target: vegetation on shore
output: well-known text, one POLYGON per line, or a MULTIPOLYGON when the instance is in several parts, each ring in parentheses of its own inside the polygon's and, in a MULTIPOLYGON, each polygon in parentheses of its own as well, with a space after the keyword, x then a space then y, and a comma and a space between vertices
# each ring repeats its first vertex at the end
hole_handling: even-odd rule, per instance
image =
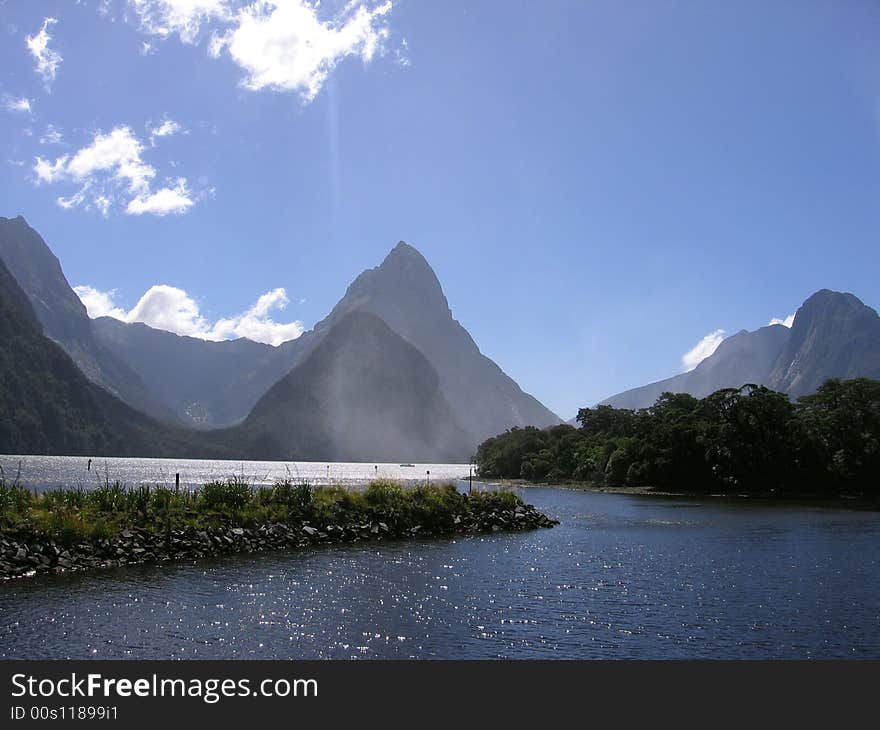
POLYGON ((338 487, 314 487, 283 480, 270 487, 253 488, 246 480, 235 478, 207 484, 200 490, 139 487, 129 489, 117 483, 91 490, 63 489, 37 493, 0 479, 0 577, 25 574, 34 571, 54 571, 189 558, 232 552, 300 547, 315 543, 516 530, 550 527, 555 523, 508 490, 460 494, 452 484, 407 488, 392 481, 376 480, 361 492, 338 487))
POLYGON ((578 481, 597 487, 648 487, 667 492, 786 495, 852 495, 880 498, 880 381, 860 378, 845 381, 830 379, 814 394, 792 401, 784 394, 754 385, 719 390, 700 400, 687 394, 663 393, 652 407, 635 411, 604 406, 580 409, 577 418, 579 426, 559 425, 543 430, 531 427, 512 429, 481 444, 475 457, 481 477, 520 478, 531 481, 578 481))

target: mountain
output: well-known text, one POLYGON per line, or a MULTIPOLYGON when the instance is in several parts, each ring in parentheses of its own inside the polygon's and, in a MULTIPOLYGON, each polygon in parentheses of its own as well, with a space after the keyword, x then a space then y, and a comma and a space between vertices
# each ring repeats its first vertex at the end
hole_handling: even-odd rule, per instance
POLYGON ((444 396, 475 445, 485 439, 514 426, 536 425, 542 427, 559 423, 560 419, 533 397, 525 392, 490 359, 483 355, 465 328, 454 318, 437 276, 422 255, 410 245, 400 241, 378 267, 362 272, 349 287, 345 295, 324 320, 317 324, 314 331, 319 335, 351 311, 366 311, 378 315, 393 330, 421 351, 437 371, 444 396))
POLYGON ((126 364, 96 338, 84 305, 70 287, 64 275, 58 260, 38 233, 20 216, 13 219, 0 217, 0 257, 27 297, 44 333, 64 349, 88 378, 135 408, 159 419, 175 420, 173 413, 153 396, 141 378, 126 364))
POLYGON ((41 325, 28 298, 4 263, 0 260, 0 350, 0 453, 13 454, 95 455, 140 456, 158 454, 183 457, 197 451, 205 455, 219 455, 220 451, 186 431, 166 426, 135 410, 86 378, 68 354, 57 344, 43 334, 41 325))
POLYGON ((124 360, 148 386, 151 392, 183 422, 198 427, 220 427, 235 424, 244 419, 257 401, 269 387, 287 373, 296 359, 288 347, 283 349, 241 338, 234 340, 213 342, 156 329, 142 323, 125 323, 109 317, 93 319, 94 332, 101 342, 124 360))
POLYGON ((0 453, 15 454, 98 455, 362 461, 464 461, 474 446, 458 424, 439 390, 439 376, 421 353, 389 329, 378 317, 365 312, 352 312, 336 323, 304 361, 269 390, 242 425, 226 430, 201 432, 175 427, 143 415, 87 379, 64 349, 44 335, 28 298, 0 260, 0 337, 5 345, 0 351, 0 453))
POLYGON ((830 377, 845 379, 857 377, 880 378, 880 318, 875 310, 867 306, 852 294, 823 289, 810 296, 797 311, 787 342, 770 374, 768 387, 785 392, 794 397, 812 393, 830 377))
MULTIPOLYGON (((41 237, 20 217, 13 219, 0 218, 0 255, 25 294, 45 334, 64 348, 87 377, 134 408, 156 418, 208 429, 225 429, 243 422, 262 399, 274 385, 312 358, 329 335, 352 313, 369 313, 382 321, 387 329, 423 356, 437 379, 441 405, 425 405, 437 421, 437 450, 423 448, 417 428, 403 444, 414 443, 418 452, 431 460, 453 453, 465 458, 481 440, 513 426, 558 424, 559 419, 507 376, 493 361, 483 355, 468 333, 454 318, 435 273, 417 250, 401 241, 378 266, 359 275, 329 315, 303 336, 275 347, 245 339, 210 342, 106 317, 92 320, 64 276, 59 263, 41 237), (466 433, 467 449, 461 446, 461 432, 466 433)), ((320 447, 324 454, 332 447, 377 461, 379 454, 369 455, 358 447, 357 430, 340 429, 332 412, 302 416, 324 423, 322 434, 338 434, 320 447)), ((369 347, 358 367, 388 369, 388 363, 369 347)), ((273 423, 284 423, 298 443, 309 443, 289 413, 285 419, 275 418, 273 423)), ((284 433, 273 433, 272 453, 288 452, 279 445, 291 443, 284 433)), ((192 447, 212 451, 216 436, 206 434, 207 441, 191 438, 192 447)), ((221 438, 220 444, 233 458, 244 454, 221 438)), ((382 434, 377 420, 354 425, 375 430, 377 439, 382 434)), ((249 434, 260 430, 252 419, 247 419, 249 434)), ((420 457, 404 453, 399 457, 410 461, 420 457)), ((180 429, 167 429, 178 441, 180 429)), ((340 331, 354 334, 350 323, 340 331)), ((331 397, 320 404, 336 403, 331 397)), ((297 450, 306 458, 318 458, 297 450)), ((342 350, 336 334, 333 341, 342 350)))
POLYGON ((534 424, 545 426, 560 422, 558 417, 524 391, 491 360, 483 355, 466 330, 453 317, 435 272, 416 249, 401 241, 379 266, 359 274, 329 315, 301 337, 274 347, 244 340, 215 343, 179 336, 139 324, 127 324, 106 318, 93 321, 94 330, 99 339, 138 373, 154 395, 186 422, 215 427, 237 423, 245 417, 258 400, 277 380, 303 360, 341 318, 353 311, 366 311, 378 315, 391 329, 421 351, 437 371, 442 393, 475 444, 510 427, 534 424))
POLYGON ((235 444, 251 458, 284 460, 461 462, 470 458, 475 444, 458 424, 439 387, 439 376, 423 353, 390 329, 378 316, 357 309, 339 317, 314 348, 292 371, 271 387, 240 426, 215 433, 220 442, 235 444))
POLYGON ((738 387, 746 383, 767 384, 770 374, 789 336, 789 329, 782 325, 769 325, 753 332, 743 330, 723 340, 713 354, 699 363, 693 370, 656 382, 624 392, 602 401, 601 405, 610 405, 616 408, 638 409, 652 405, 663 392, 686 393, 702 398, 721 388, 738 387))
POLYGON ((796 312, 791 329, 778 325, 771 325, 752 332, 742 331, 722 341, 713 354, 701 362, 694 370, 610 397, 601 403, 620 408, 636 409, 650 406, 662 392, 688 393, 701 398, 716 390, 753 383, 786 393, 793 398, 815 392, 822 383, 833 377, 844 379, 859 377, 880 378, 880 318, 875 310, 865 305, 855 295, 823 289, 809 297, 796 312))

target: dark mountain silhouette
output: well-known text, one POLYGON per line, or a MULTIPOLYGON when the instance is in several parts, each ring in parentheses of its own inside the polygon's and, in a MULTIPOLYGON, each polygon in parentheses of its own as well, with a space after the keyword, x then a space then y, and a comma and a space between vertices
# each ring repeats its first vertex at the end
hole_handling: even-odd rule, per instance
POLYGON ((261 398, 242 425, 215 434, 223 443, 236 444, 251 458, 289 460, 370 461, 466 461, 474 449, 471 439, 459 426, 440 390, 438 375, 425 356, 388 327, 379 317, 364 311, 354 311, 340 317, 308 355, 261 398))
POLYGON ((853 295, 824 289, 810 296, 797 311, 791 329, 778 325, 771 325, 752 332, 742 331, 722 341, 714 353, 689 372, 615 395, 601 402, 615 407, 635 409, 650 406, 662 392, 688 393, 701 398, 719 389, 753 383, 786 393, 793 398, 814 392, 829 378, 880 377, 880 316, 853 295))
POLYGON ((208 456, 221 456, 220 451, 195 434, 160 423, 132 408, 86 378, 68 354, 56 343, 44 335, 28 298, 4 263, 0 261, 0 366, 0 453, 25 454, 147 456, 156 455, 185 457, 195 452, 208 456))
POLYGON ((138 374, 96 337, 85 308, 66 280, 58 260, 38 233, 20 216, 13 219, 0 217, 0 257, 27 297, 44 333, 64 348, 87 378, 137 409, 160 419, 176 420, 172 412, 153 396, 138 374))

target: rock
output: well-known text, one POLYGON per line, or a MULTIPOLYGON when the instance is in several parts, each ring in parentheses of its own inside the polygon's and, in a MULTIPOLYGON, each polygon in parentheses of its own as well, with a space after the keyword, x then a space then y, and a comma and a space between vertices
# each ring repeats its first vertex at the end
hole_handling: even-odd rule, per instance
POLYGON ((304 533, 311 537, 315 536, 318 532, 317 529, 307 525, 303 525, 302 530, 304 533))

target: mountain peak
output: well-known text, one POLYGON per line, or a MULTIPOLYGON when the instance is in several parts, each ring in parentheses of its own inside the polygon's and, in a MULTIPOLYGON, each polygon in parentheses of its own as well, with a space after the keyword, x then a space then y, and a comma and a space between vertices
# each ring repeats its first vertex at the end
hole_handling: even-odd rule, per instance
POLYGON ((860 299, 851 293, 839 292, 827 289, 821 289, 813 294, 798 308, 793 327, 796 332, 802 333, 818 325, 842 320, 851 321, 858 320, 875 322, 878 316, 876 311, 863 303, 860 299))
POLYGON ((401 240, 388 254, 379 266, 362 272, 349 287, 344 298, 336 305, 329 319, 333 322, 344 313, 353 309, 365 309, 374 311, 394 327, 395 315, 410 317, 413 313, 430 314, 431 318, 451 318, 449 307, 436 274, 419 250, 401 240))
POLYGON ((380 266, 380 268, 396 265, 400 267, 408 266, 425 268, 430 270, 431 268, 424 256, 413 246, 401 240, 390 251, 380 266))
POLYGON ((817 291, 807 298, 801 306, 801 308, 808 308, 818 306, 845 306, 857 308, 865 307, 864 303, 853 294, 846 292, 840 292, 824 288, 817 291))
POLYGON ((559 419, 536 400, 527 394, 494 363, 483 355, 469 334, 453 316, 437 275, 421 253, 405 241, 399 241, 380 265, 363 272, 357 277, 330 315, 315 326, 315 332, 324 333, 350 311, 361 310, 373 313, 426 356, 439 375, 443 392, 454 412, 467 414, 465 426, 475 443, 513 426, 535 425, 544 426, 558 423, 559 419))
POLYGON ((877 377, 880 373, 880 318, 874 309, 866 305, 853 294, 821 289, 813 294, 798 308, 788 342, 770 376, 770 386, 796 397, 813 392, 828 378, 877 377))

